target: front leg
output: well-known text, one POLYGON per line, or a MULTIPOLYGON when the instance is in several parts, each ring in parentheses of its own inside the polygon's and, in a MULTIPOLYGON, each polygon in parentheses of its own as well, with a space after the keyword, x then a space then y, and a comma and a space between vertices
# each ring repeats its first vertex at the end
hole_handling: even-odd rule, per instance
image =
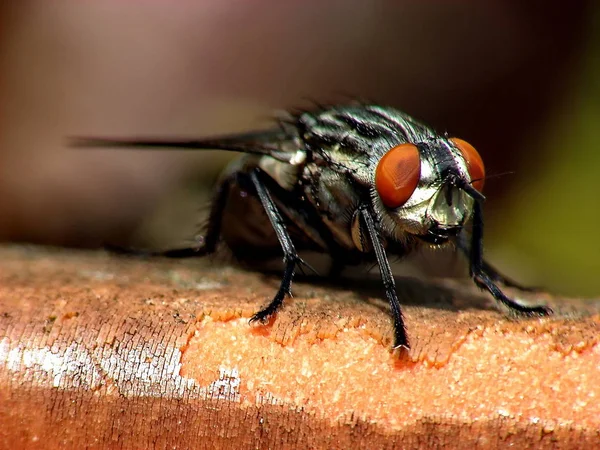
MULTIPOLYGON (((481 265, 482 270, 487 274, 490 279, 496 283, 499 283, 505 286, 515 288, 527 292, 536 292, 542 290, 538 287, 525 286, 509 277, 505 276, 483 258, 481 265)), ((457 248, 466 255, 470 262, 470 246, 466 232, 463 231, 458 237, 456 244, 457 248)))
POLYGON ((539 315, 543 316, 551 314, 553 312, 548 306, 526 306, 518 303, 506 296, 498 286, 494 283, 493 276, 486 271, 490 266, 483 261, 483 223, 482 206, 480 201, 476 201, 474 206, 473 227, 473 231, 470 249, 468 249, 468 253, 470 264, 470 274, 477 286, 488 291, 499 302, 507 307, 512 311, 521 314, 529 316, 539 315))
POLYGON ((280 308, 286 295, 291 295, 291 286, 297 264, 303 263, 299 257, 288 232, 284 224, 282 217, 269 192, 260 179, 261 171, 255 170, 249 174, 250 180, 275 232, 282 249, 284 256, 284 272, 280 286, 274 298, 267 306, 256 313, 249 321, 253 322, 257 321, 264 322, 280 308))
POLYGON ((393 274, 378 231, 377 231, 372 214, 367 207, 361 207, 360 214, 367 232, 378 263, 382 280, 384 285, 385 293, 390 305, 394 322, 394 348, 404 347, 409 350, 410 346, 399 301, 398 301, 393 274))

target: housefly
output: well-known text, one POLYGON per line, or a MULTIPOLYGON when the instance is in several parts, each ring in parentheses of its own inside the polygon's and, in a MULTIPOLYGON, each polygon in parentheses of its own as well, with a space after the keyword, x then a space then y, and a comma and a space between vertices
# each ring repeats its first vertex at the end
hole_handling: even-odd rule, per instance
POLYGON ((214 253, 221 239, 239 260, 248 262, 283 256, 284 268, 281 283, 271 302, 252 317, 251 321, 264 322, 279 309, 290 291, 295 270, 305 264, 299 255, 299 251, 310 250, 330 254, 334 267, 370 262, 378 263, 386 298, 390 303, 394 324, 394 346, 409 348, 409 342, 388 259, 389 255, 401 257, 422 246, 453 246, 468 257, 470 275, 476 285, 514 313, 525 315, 546 315, 552 312, 547 306, 524 306, 507 297, 496 283, 518 286, 501 275, 483 260, 483 237, 482 190, 485 178, 484 164, 478 152, 466 141, 440 134, 406 114, 393 108, 374 105, 347 105, 287 114, 279 119, 277 127, 257 132, 197 140, 126 138, 81 138, 74 144, 81 146, 194 149, 218 149, 245 153, 227 167, 217 184, 203 237, 196 247, 170 250, 162 254, 173 256, 206 255, 214 253), (224 221, 223 217, 237 217, 236 221, 224 221))

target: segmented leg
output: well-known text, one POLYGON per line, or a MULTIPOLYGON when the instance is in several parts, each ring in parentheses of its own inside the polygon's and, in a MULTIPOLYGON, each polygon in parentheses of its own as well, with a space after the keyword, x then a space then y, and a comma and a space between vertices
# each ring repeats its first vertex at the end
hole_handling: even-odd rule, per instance
POLYGON ((528 306, 522 305, 507 297, 495 283, 491 276, 486 272, 486 268, 490 268, 483 262, 483 219, 481 202, 476 201, 474 207, 473 230, 472 239, 469 253, 470 267, 470 274, 477 286, 488 291, 496 300, 515 312, 521 314, 530 316, 535 315, 548 315, 552 313, 551 307, 543 306, 528 306))
POLYGON ((394 348, 404 347, 408 349, 410 347, 399 301, 398 300, 393 275, 380 237, 375 225, 371 212, 365 207, 360 210, 360 213, 369 236, 373 249, 375 253, 386 295, 390 305, 394 322, 394 333, 395 339, 394 344, 394 348))
POLYGON ((275 232, 282 249, 285 268, 280 286, 272 301, 264 308, 257 312, 250 320, 252 322, 256 321, 263 322, 280 308, 286 295, 291 295, 291 286, 296 266, 302 262, 297 253, 290 236, 285 227, 282 217, 269 192, 259 178, 260 171, 252 171, 249 176, 259 199, 264 209, 275 232))
MULTIPOLYGON (((514 280, 502 274, 493 266, 484 259, 483 258, 481 266, 483 270, 493 282, 503 284, 504 286, 511 287, 524 291, 531 292, 542 290, 537 287, 525 286, 514 280)), ((470 259, 470 247, 466 233, 462 232, 457 239, 457 248, 461 251, 470 259)))
POLYGON ((522 291, 531 292, 536 292, 541 290, 541 287, 529 286, 525 286, 514 280, 502 274, 493 266, 484 259, 482 261, 482 269, 494 282, 502 284, 506 286, 511 287, 518 289, 522 291))

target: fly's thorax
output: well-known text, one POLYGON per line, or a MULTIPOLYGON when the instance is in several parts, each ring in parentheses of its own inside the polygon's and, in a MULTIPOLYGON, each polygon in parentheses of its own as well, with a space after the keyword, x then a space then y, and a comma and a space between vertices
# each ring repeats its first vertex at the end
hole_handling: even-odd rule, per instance
POLYGON ((354 213, 368 193, 368 188, 357 183, 352 174, 356 173, 353 167, 356 161, 343 164, 339 161, 333 164, 323 164, 322 159, 307 164, 303 171, 302 182, 304 194, 306 199, 318 213, 321 221, 328 229, 336 243, 344 248, 355 250, 352 234, 351 224, 354 213))

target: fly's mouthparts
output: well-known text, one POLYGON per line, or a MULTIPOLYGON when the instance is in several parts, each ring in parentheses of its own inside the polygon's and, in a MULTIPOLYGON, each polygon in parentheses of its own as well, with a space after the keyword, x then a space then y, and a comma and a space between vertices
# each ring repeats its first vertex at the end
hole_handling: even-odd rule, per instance
POLYGON ((444 226, 439 224, 435 224, 428 230, 428 234, 436 235, 436 236, 448 238, 451 237, 456 237, 461 232, 463 228, 461 225, 451 226, 444 226))

